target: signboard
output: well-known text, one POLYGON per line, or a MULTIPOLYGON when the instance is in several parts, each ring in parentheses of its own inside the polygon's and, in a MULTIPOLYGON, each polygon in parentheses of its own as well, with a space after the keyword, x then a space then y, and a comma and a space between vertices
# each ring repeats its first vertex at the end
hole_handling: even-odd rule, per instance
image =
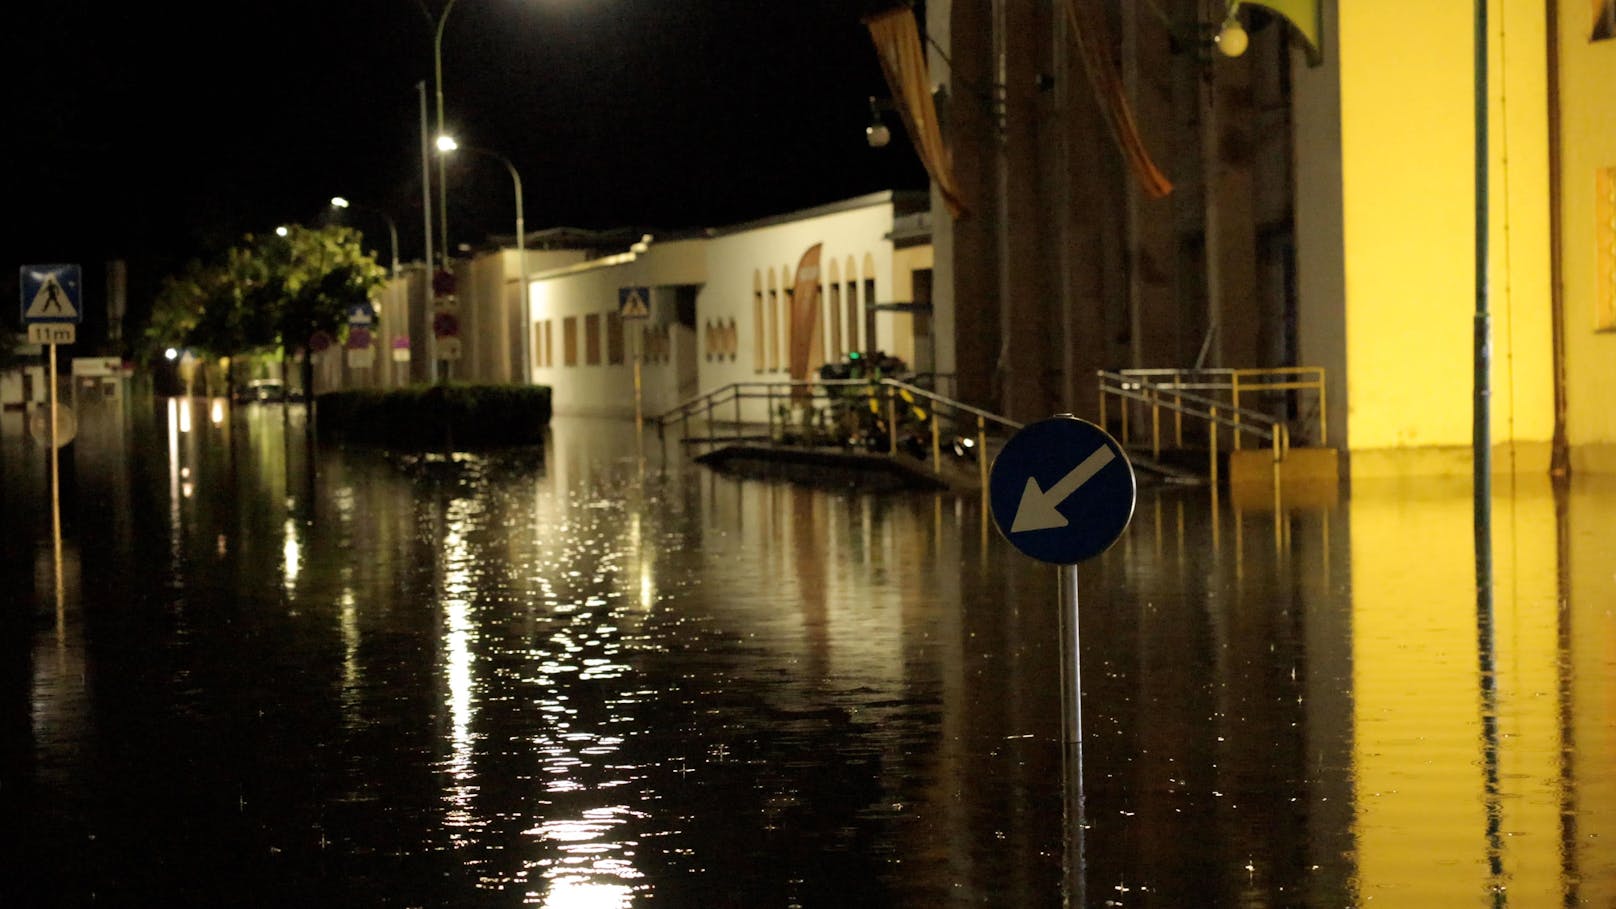
POLYGON ((76 343, 76 325, 72 323, 41 322, 27 324, 27 340, 30 345, 55 345, 76 343))
POLYGON ((628 287, 619 289, 619 315, 623 320, 640 319, 648 319, 650 315, 650 303, 651 297, 649 287, 628 287))
POLYGON ((400 335, 393 338, 391 346, 392 352, 392 361, 396 363, 406 363, 411 361, 410 343, 408 337, 400 335))
POLYGON ((74 376, 122 376, 122 360, 117 357, 77 357, 72 360, 71 371, 74 376))
POLYGON ((1048 563, 1071 565, 1104 553, 1130 523, 1136 499, 1136 481, 1130 461, 1120 445, 1100 427, 1066 414, 1029 424, 1012 436, 994 461, 989 480, 990 505, 995 522, 1008 541, 1024 554, 1048 563))
MULTIPOLYGON (((44 265, 25 265, 20 268, 20 291, 23 322, 31 326, 37 323, 67 323, 78 324, 82 319, 82 279, 80 266, 76 264, 48 264, 44 265)), ((62 343, 54 341, 40 341, 39 343, 62 343)))
POLYGON ((348 308, 347 319, 348 325, 372 325, 375 319, 375 309, 369 302, 356 304, 348 308))

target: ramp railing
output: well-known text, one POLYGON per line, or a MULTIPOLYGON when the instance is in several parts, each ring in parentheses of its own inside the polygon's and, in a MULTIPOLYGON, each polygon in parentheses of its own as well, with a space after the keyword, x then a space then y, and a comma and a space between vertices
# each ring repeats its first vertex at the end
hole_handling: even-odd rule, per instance
POLYGON ((753 442, 811 448, 857 448, 897 456, 901 447, 929 459, 933 472, 942 475, 944 423, 962 451, 976 461, 980 482, 986 487, 988 437, 1016 431, 1023 424, 910 383, 891 378, 731 383, 696 396, 651 419, 665 444, 667 427, 678 425, 680 444, 713 446, 753 442), (747 402, 762 402, 764 421, 755 420, 757 405, 747 402), (705 434, 691 432, 692 423, 705 423, 705 434))
POLYGON ((1278 468, 1290 449, 1290 433, 1287 421, 1256 410, 1238 406, 1227 400, 1205 395, 1191 388, 1224 388, 1224 385, 1201 386, 1180 380, 1153 381, 1157 375, 1187 375, 1188 371, 1158 370, 1110 371, 1097 372, 1101 425, 1106 427, 1112 405, 1120 410, 1120 441, 1125 447, 1135 444, 1132 411, 1138 409, 1148 414, 1150 446, 1153 458, 1160 458, 1162 447, 1162 417, 1165 412, 1173 419, 1174 444, 1181 448, 1184 443, 1184 418, 1201 421, 1206 427, 1209 446, 1208 476, 1215 486, 1218 481, 1219 436, 1222 429, 1230 430, 1232 447, 1239 450, 1241 437, 1250 436, 1271 446, 1275 479, 1278 483, 1278 468))

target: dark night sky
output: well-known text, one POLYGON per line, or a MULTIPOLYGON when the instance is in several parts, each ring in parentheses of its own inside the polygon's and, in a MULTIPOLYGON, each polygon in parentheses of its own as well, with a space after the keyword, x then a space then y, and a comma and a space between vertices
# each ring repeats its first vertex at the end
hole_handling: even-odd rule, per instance
MULTIPOLYGON (((398 223, 404 259, 419 257, 422 247, 418 81, 431 79, 432 27, 418 0, 284 0, 274 3, 142 4, 55 0, 13 6, 5 40, 11 120, 6 172, 11 266, 35 262, 130 260, 134 293, 179 262, 280 222, 319 223, 333 194, 387 210, 398 223)), ((516 164, 525 185, 527 225, 687 227, 721 225, 887 188, 921 188, 926 181, 895 120, 893 145, 874 151, 863 142, 870 95, 887 94, 861 15, 891 2, 876 0, 456 0, 442 43, 448 128, 462 141, 502 153, 516 164)), ((510 176, 493 160, 462 154, 450 168, 451 243, 472 242, 514 229, 510 176)), ((347 217, 386 247, 381 219, 361 211, 347 217)), ((434 17, 443 0, 425 0, 434 17)))

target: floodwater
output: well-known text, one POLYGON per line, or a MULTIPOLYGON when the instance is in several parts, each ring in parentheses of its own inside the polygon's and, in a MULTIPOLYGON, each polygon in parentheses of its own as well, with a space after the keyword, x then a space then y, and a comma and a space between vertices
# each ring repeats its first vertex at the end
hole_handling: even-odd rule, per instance
POLYGON ((685 463, 619 421, 557 420, 543 450, 425 459, 310 445, 297 412, 256 404, 228 416, 205 400, 129 404, 126 419, 86 417, 63 465, 64 585, 57 598, 44 454, 5 423, 0 494, 0 808, 12 846, 0 853, 0 905, 685 906, 1616 906, 1616 481, 1582 476, 1559 494, 1537 477, 1498 483, 1493 534, 1496 574, 1490 603, 1476 595, 1469 483, 1414 479, 1274 502, 1147 486, 1124 539, 1080 571, 1083 746, 1063 747, 1058 570, 1020 557, 993 530, 975 499, 736 478, 685 463))

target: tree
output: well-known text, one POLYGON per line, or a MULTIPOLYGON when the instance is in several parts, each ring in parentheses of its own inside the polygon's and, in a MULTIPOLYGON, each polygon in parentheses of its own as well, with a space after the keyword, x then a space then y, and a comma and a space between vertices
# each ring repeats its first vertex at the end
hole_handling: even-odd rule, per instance
POLYGON ((312 365, 307 352, 312 336, 322 331, 335 336, 351 307, 368 302, 385 280, 386 271, 362 250, 360 233, 344 227, 333 226, 317 229, 291 227, 284 236, 246 237, 214 263, 190 262, 181 274, 165 278, 154 303, 151 319, 144 338, 142 355, 150 360, 168 346, 181 346, 231 361, 230 385, 234 387, 234 362, 239 355, 279 344, 286 350, 304 349, 302 368, 305 392, 312 386, 312 365))
POLYGON ((367 304, 386 280, 386 272, 361 246, 361 235, 348 227, 330 226, 317 229, 290 227, 285 236, 265 237, 254 246, 259 266, 263 269, 264 284, 255 287, 249 301, 270 315, 274 334, 287 350, 303 348, 302 375, 305 393, 312 392, 312 365, 308 350, 315 334, 322 331, 335 338, 352 306, 367 304))

